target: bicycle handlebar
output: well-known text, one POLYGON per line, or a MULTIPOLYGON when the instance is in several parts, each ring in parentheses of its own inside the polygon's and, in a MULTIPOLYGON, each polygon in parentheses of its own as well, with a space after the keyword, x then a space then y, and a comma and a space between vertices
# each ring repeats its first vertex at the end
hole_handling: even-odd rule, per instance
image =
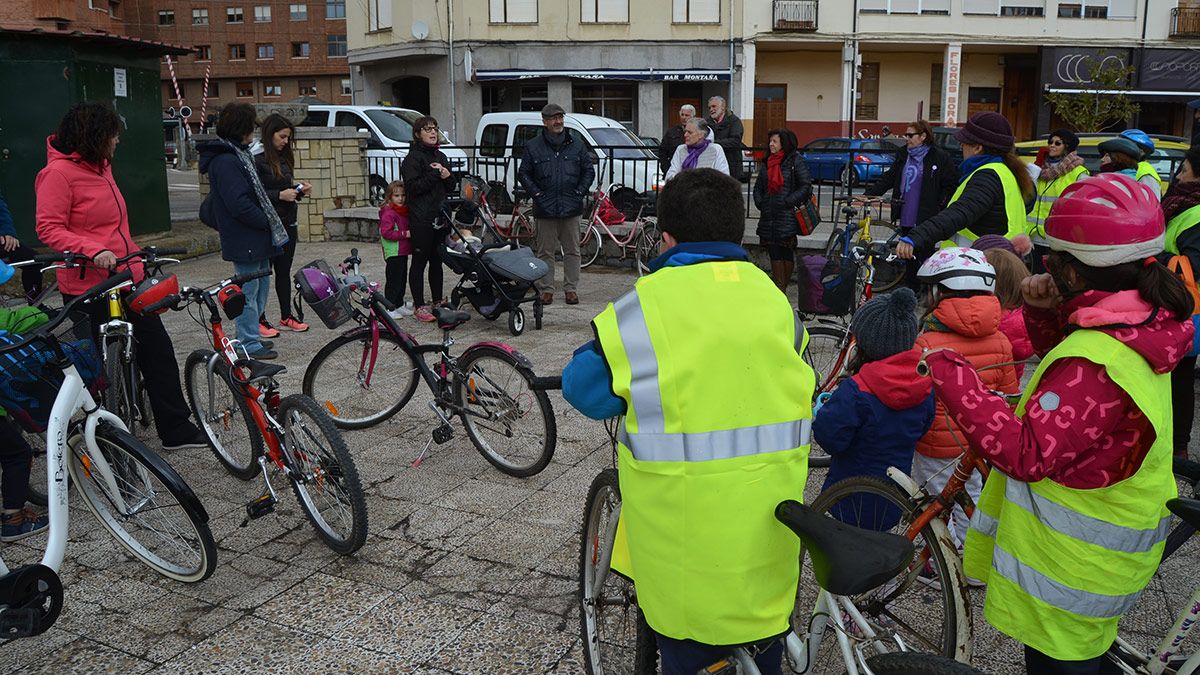
POLYGON ((159 301, 152 304, 141 311, 141 314, 146 315, 152 314, 162 309, 166 308, 174 310, 178 310, 178 304, 182 299, 179 294, 172 294, 165 297, 159 301))
POLYGON ((236 275, 227 280, 217 284, 218 287, 227 285, 231 283, 233 284, 242 285, 247 282, 256 279, 268 276, 271 274, 271 270, 268 269, 236 275))
POLYGON ((93 299, 119 286, 132 280, 132 271, 126 270, 112 276, 82 293, 64 307, 59 314, 46 324, 39 327, 19 342, 0 348, 0 354, 4 354, 22 349, 38 340, 42 340, 65 320, 77 306, 93 299))

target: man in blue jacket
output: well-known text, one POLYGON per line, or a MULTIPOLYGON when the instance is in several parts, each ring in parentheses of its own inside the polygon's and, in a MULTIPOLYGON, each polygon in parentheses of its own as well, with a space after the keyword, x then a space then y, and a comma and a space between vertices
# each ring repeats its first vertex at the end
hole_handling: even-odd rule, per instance
POLYGON ((557 104, 549 103, 541 110, 545 130, 526 143, 519 171, 519 178, 526 191, 533 197, 536 222, 536 247, 538 257, 549 265, 549 274, 538 282, 543 304, 552 304, 555 287, 555 255, 561 245, 563 255, 565 299, 567 304, 578 304, 577 287, 580 269, 579 235, 583 201, 595 177, 593 159, 584 142, 564 128, 565 110, 557 104))
MULTIPOLYGON (((16 236, 16 232, 14 220, 8 207, 2 196, 0 196, 0 258, 7 262, 12 263, 31 260, 37 252, 21 243, 16 236)), ((40 295, 42 288, 42 274, 39 267, 35 266, 22 267, 22 283, 26 298, 31 300, 40 295)))

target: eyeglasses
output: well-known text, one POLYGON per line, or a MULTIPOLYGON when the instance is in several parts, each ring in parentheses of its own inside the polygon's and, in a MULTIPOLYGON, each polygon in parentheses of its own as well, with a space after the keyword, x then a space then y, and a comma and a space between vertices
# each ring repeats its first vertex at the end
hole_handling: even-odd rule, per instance
POLYGON ((920 132, 906 132, 905 131, 904 136, 908 138, 912 138, 923 134, 920 132))
POLYGON ((431 131, 438 131, 439 127, 435 125, 428 125, 421 128, 420 131, 424 132, 431 131))
POLYGON ((1057 141, 1051 140, 1052 141, 1048 141, 1047 145, 1050 146, 1061 146, 1065 144, 1061 141, 1057 141))

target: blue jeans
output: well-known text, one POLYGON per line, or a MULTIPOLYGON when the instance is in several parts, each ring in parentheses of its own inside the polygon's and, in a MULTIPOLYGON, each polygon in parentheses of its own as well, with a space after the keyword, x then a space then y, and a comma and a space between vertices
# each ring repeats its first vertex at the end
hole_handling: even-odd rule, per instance
MULTIPOLYGON (((691 640, 682 640, 656 635, 661 659, 662 671, 665 675, 692 675, 724 658, 732 656, 732 649, 728 647, 717 647, 701 644, 691 640)), ((781 640, 774 640, 767 649, 753 658, 762 675, 780 675, 782 671, 783 644, 781 640)))
MULTIPOLYGON (((250 280, 241 286, 246 299, 245 309, 235 321, 238 340, 251 356, 262 349, 259 333, 259 318, 268 301, 270 289, 270 276, 250 280)), ((261 261, 244 263, 234 261, 234 274, 245 274, 270 269, 270 259, 261 261)))

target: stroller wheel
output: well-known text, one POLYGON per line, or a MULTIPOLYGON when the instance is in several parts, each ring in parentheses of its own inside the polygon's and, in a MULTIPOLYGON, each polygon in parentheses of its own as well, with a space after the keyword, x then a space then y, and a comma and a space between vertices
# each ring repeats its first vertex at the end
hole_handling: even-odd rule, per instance
POLYGON ((450 306, 457 310, 470 310, 469 302, 465 294, 459 289, 457 288, 452 291, 450 298, 450 306))
POLYGON ((508 325, 510 332, 513 336, 518 336, 523 333, 525 325, 525 317, 523 312, 519 307, 509 313, 509 318, 508 325))

